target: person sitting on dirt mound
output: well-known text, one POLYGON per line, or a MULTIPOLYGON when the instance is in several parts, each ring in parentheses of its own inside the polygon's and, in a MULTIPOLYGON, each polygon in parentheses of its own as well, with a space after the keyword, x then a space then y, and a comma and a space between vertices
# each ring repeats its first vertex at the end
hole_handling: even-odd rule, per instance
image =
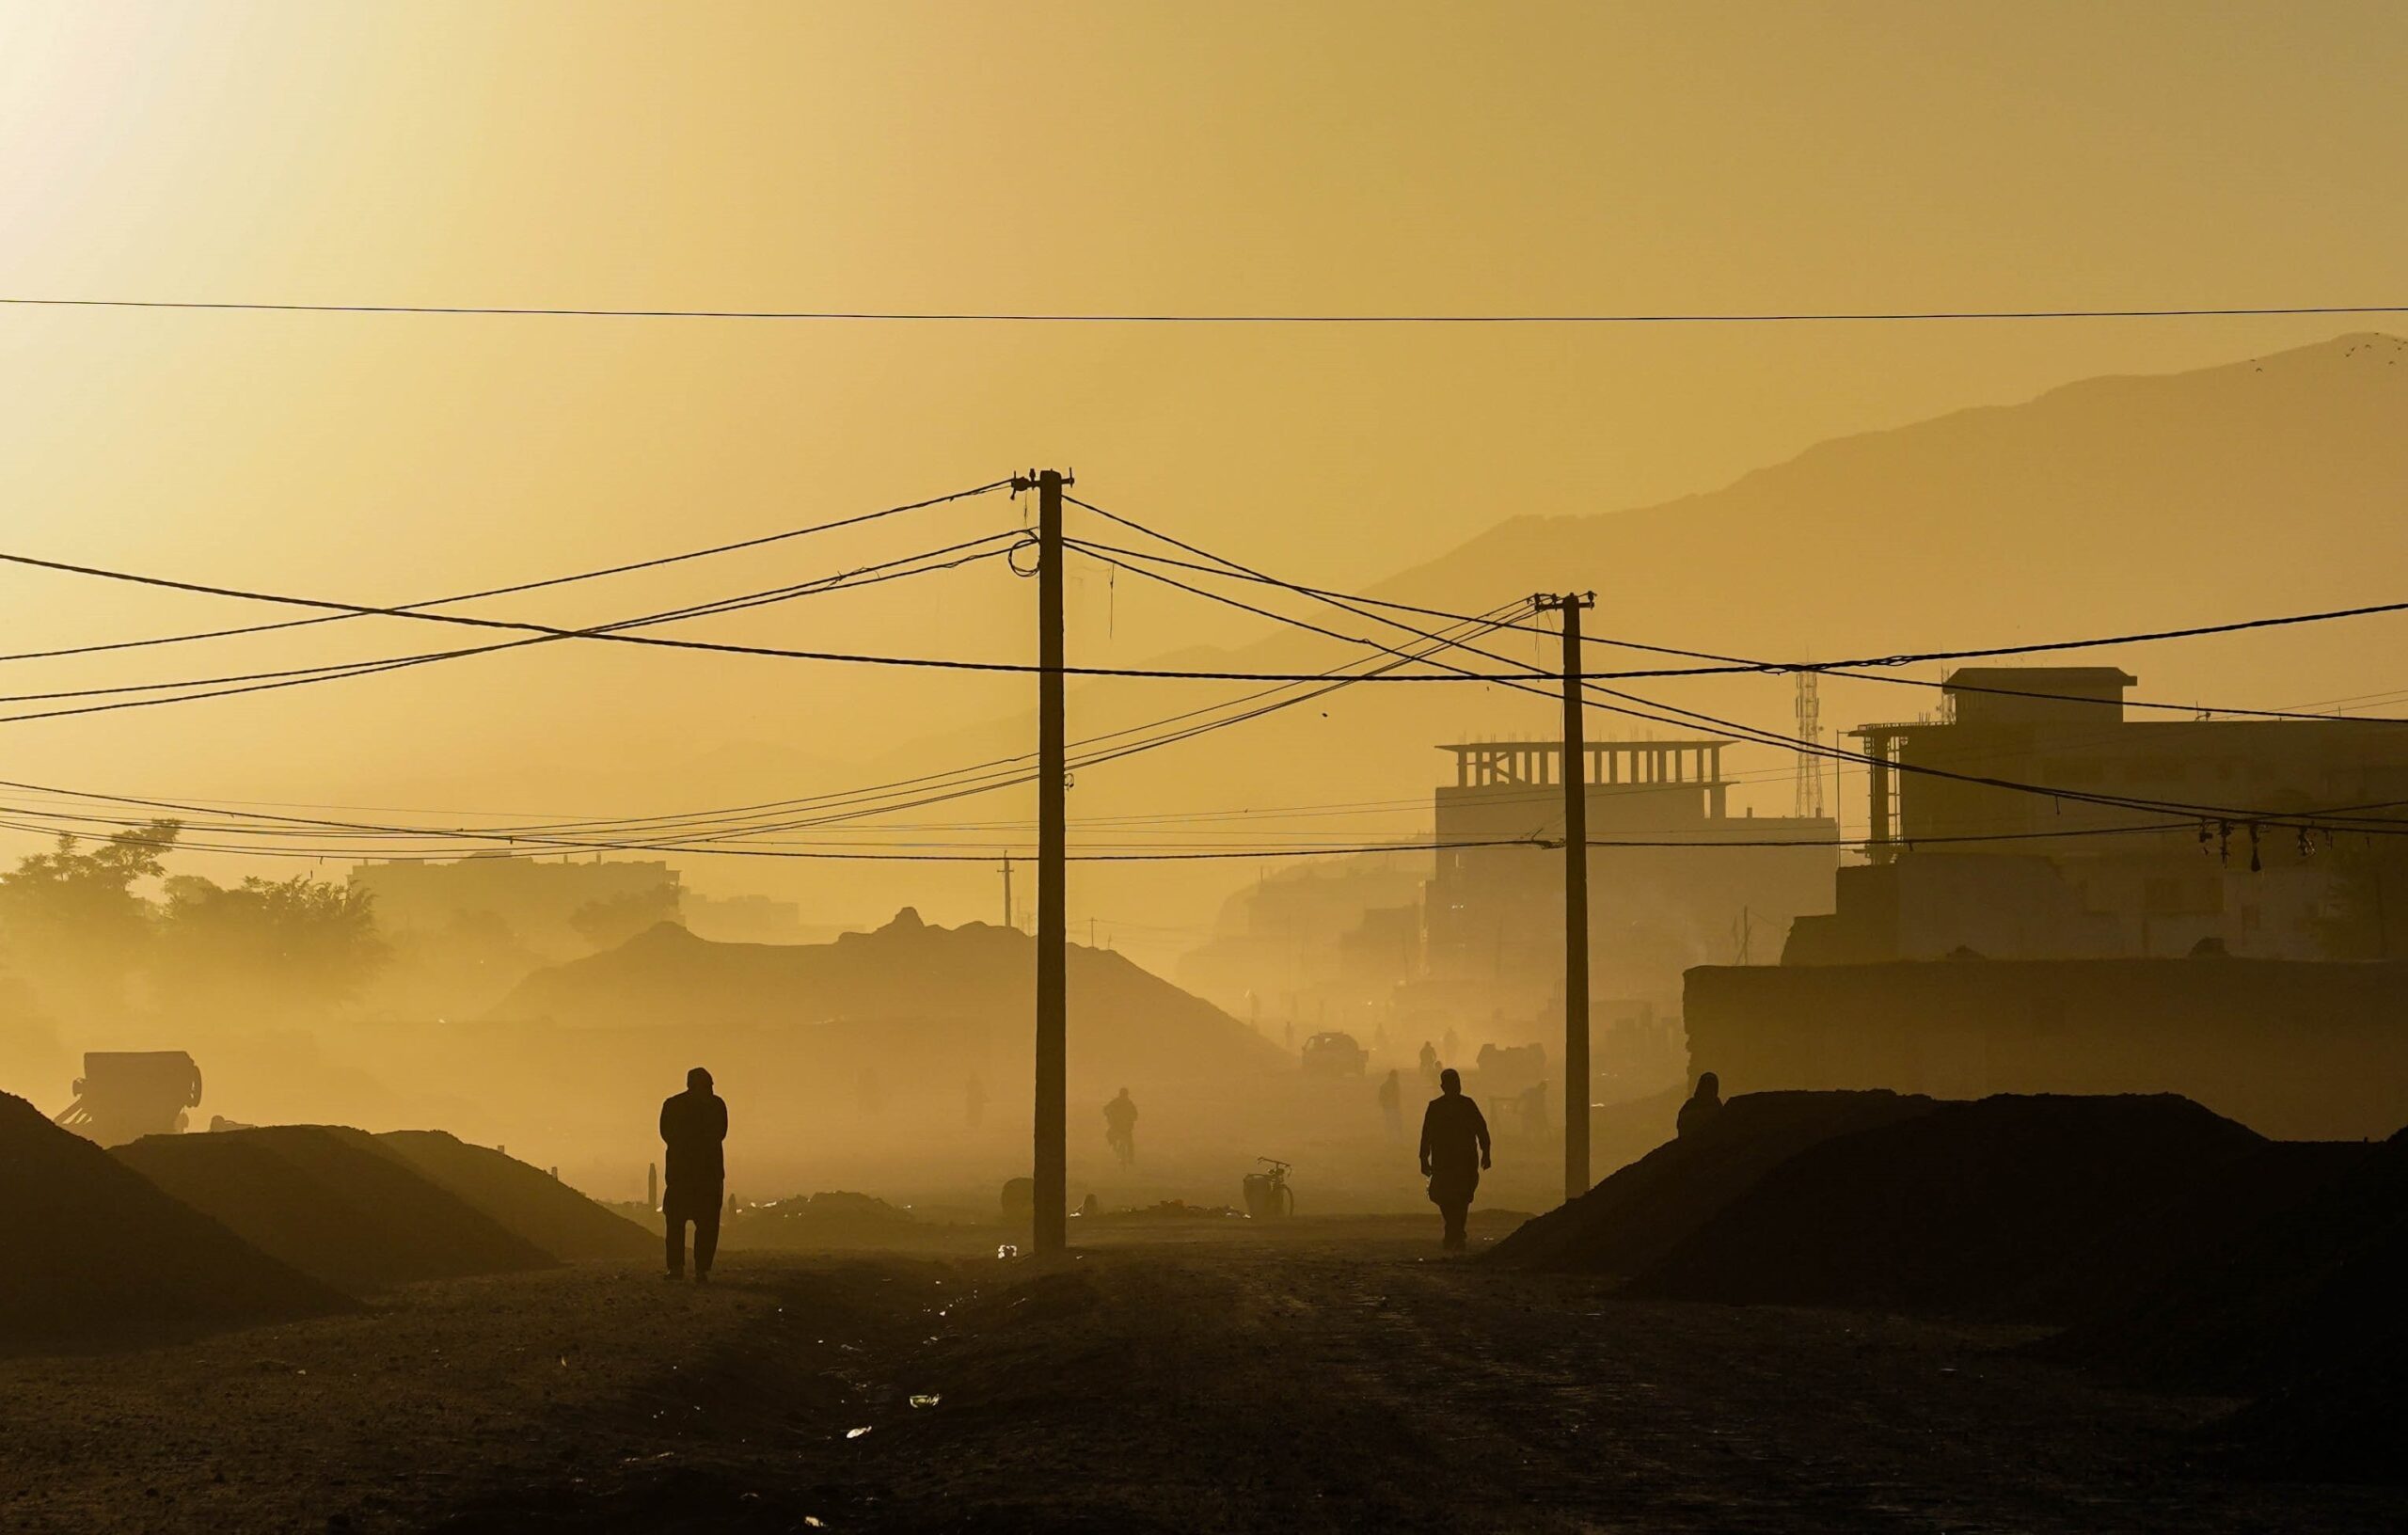
POLYGON ((666 1147, 666 1177, 662 1210, 666 1230, 667 1277, 677 1280, 685 1275, 685 1226, 689 1220, 693 1226, 693 1261, 696 1281, 705 1283, 715 1256, 724 1188, 723 1143, 729 1127, 726 1104, 714 1093, 711 1073, 698 1066, 688 1072, 688 1090, 664 1100, 659 1117, 659 1133, 666 1147))
POLYGON ((1462 1251, 1466 1245, 1465 1225, 1469 1207, 1481 1171, 1491 1167, 1491 1135, 1483 1115, 1474 1100, 1463 1095, 1459 1072, 1450 1067, 1439 1073, 1440 1096, 1428 1103, 1418 1149, 1421 1173, 1429 1179, 1428 1195, 1440 1209, 1444 1224, 1443 1246, 1449 1251, 1462 1251))
POLYGON ((1716 1073, 1709 1071, 1700 1075, 1691 1098, 1683 1103, 1676 1119, 1676 1134, 1684 1139, 1707 1132, 1718 1123, 1723 1108, 1719 1090, 1719 1079, 1716 1073))

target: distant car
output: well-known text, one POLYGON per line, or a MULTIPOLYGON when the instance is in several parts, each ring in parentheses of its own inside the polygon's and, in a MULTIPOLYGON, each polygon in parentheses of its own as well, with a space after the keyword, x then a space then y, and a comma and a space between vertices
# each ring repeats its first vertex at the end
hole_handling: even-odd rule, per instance
POLYGON ((1301 1050, 1301 1066, 1306 1074, 1332 1076, 1365 1073, 1370 1054, 1352 1036, 1342 1032, 1330 1031, 1315 1034, 1307 1038, 1301 1050))

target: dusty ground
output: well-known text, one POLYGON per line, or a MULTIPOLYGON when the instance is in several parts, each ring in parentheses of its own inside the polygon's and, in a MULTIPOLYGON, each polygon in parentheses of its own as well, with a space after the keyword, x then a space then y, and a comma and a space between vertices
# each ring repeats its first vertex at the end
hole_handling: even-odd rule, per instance
POLYGON ((1054 1265, 973 1255, 731 1256, 710 1289, 601 1267, 415 1287, 370 1316, 238 1333, 167 1351, 0 1361, 0 1529, 20 1530, 746 1529, 2250 1530, 2396 1529, 2408 1523, 2408 1494, 2226 1480, 2196 1432, 2221 1404, 2107 1391, 2062 1369, 1998 1353, 2016 1335, 1825 1313, 1646 1304, 1609 1297, 1585 1282, 1503 1274, 1436 1257, 1424 1220, 1299 1221, 1283 1237, 1170 1229, 1120 1235, 1054 1265))

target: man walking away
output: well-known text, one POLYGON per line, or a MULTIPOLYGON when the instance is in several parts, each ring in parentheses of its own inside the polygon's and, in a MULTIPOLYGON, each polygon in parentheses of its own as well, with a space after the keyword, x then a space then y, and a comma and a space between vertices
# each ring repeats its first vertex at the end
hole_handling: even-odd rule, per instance
POLYGON ((666 1148, 666 1174, 663 1211, 666 1231, 667 1277, 682 1279, 685 1269, 685 1226, 689 1220, 693 1226, 693 1261, 696 1281, 706 1282, 716 1251, 724 1187, 723 1144, 728 1129, 727 1106, 713 1091, 713 1080, 707 1069, 698 1067, 689 1071, 687 1091, 665 1099, 659 1117, 659 1132, 666 1148))
POLYGON ((1429 1181, 1429 1198, 1440 1208, 1444 1223, 1443 1247, 1450 1251, 1463 1251, 1467 1243, 1465 1230, 1468 1210, 1481 1171, 1491 1167, 1491 1139, 1488 1126, 1477 1103, 1462 1094, 1459 1072, 1449 1067, 1440 1073, 1441 1093, 1426 1108, 1419 1147, 1420 1169, 1429 1181))

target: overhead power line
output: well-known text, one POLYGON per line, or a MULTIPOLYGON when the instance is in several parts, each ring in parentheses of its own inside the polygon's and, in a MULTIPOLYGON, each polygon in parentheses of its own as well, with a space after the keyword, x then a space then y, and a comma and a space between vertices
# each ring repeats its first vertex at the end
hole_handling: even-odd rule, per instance
MULTIPOLYGON (((3 551, 0 562, 162 589, 303 608, 355 616, 384 616, 464 626, 711 653, 907 668, 1027 674, 1045 670, 1035 664, 965 658, 915 657, 821 651, 568 628, 548 625, 348 602, 153 576, 3 551)), ((1826 662, 1730 664, 1690 668, 1624 670, 1589 673, 1608 680, 1904 665, 1914 662, 2012 655, 2178 639, 2325 622, 2408 610, 2406 601, 2114 636, 1967 650, 1925 652, 1826 662)), ((1321 673, 1071 666, 1063 668, 1064 675, 1107 678, 1271 682, 1321 681, 1321 673)), ((1495 673, 1455 669, 1438 673, 1396 673, 1365 679, 1386 683, 1499 683, 1560 681, 1560 673, 1531 668, 1495 673)), ((1322 595, 1319 590, 1276 583, 1311 595, 1322 595)), ((1181 549, 1195 546, 1155 533, 1181 549)), ((1111 517, 1089 502, 1065 498, 1111 517)))
MULTIPOLYGON (((349 839, 414 838, 467 839, 472 851, 526 846, 530 854, 595 851, 692 851, 697 842, 720 842, 838 824, 984 794, 1032 781, 1031 753, 1021 753, 957 769, 836 794, 666 816, 483 828, 429 827, 295 815, 174 799, 115 795, 20 782, 0 782, 0 787, 179 815, 230 815, 260 824, 245 834, 288 836, 336 834, 349 839)), ((1148 723, 1083 738, 1073 746, 1099 748, 1070 759, 1075 770, 1178 743, 1317 699, 1418 657, 1407 657, 1354 673, 1360 659, 1315 675, 1316 688, 1285 685, 1173 715, 1148 723)), ((316 856, 368 857, 386 853, 349 847, 317 850, 316 856)), ((1468 619, 1461 626, 1475 638, 1486 619, 1468 619)), ((1450 631, 1432 638, 1433 649, 1455 642, 1450 631)), ((309 849, 275 848, 278 856, 310 856, 309 849)))
MULTIPOLYGON (((1716 663, 1689 668, 1629 669, 1585 673, 1592 679, 1636 680, 1735 674, 1783 675, 1807 673, 1930 688, 1945 686, 1933 680, 1864 675, 1856 669, 1990 657, 2159 641, 2408 611, 2408 600, 2159 630, 1960 650, 1908 653, 1830 661, 1760 659, 1673 647, 1607 636, 1583 636, 1584 642, 1716 663)), ((1114 545, 1080 540, 1078 546, 1099 556, 1110 555, 1266 585, 1314 598, 1458 622, 1465 616, 1437 609, 1342 593, 1282 579, 1228 561, 1202 564, 1114 545)), ((2314 712, 2215 708, 2194 703, 2128 700, 2128 705, 2193 713, 2209 712, 2287 719, 2366 720, 2369 717, 2319 714, 2314 712)), ((1179 548, 1217 560, 1190 545, 1072 496, 1068 501, 1179 548)), ((2005 693, 2036 698, 2067 697, 2019 689, 1967 687, 1964 690, 2005 693)), ((1524 623, 1496 625, 1514 633, 1545 634, 1549 632, 1524 623)), ((1560 678, 1533 673, 1523 680, 1543 681, 1560 678)))
POLYGON ((2115 307, 2111 308, 1705 311, 1702 310, 1418 311, 1266 311, 795 309, 338 303, 32 296, 0 296, 0 305, 25 308, 265 313, 674 320, 1088 324, 1296 325, 1576 325, 1580 326, 2079 321, 2376 316, 2408 314, 2408 304, 2115 307))
MULTIPOLYGON (((1877 765, 1898 770, 2065 800, 2170 816, 2182 821, 2225 820, 2311 830, 2332 830, 2332 815, 2398 808, 2390 802, 2337 807, 2330 812, 2279 812, 2251 808, 2205 805, 2106 795, 1887 760, 1877 765)), ((1730 736, 1788 751, 1877 766, 1871 755, 1794 739, 1723 718, 1669 704, 1589 682, 1583 691, 1624 701, 1618 704, 1588 700, 1589 706, 1687 729, 1702 724, 1730 736)), ((1242 575, 1287 585, 1259 571, 1084 501, 1075 502, 1084 508, 1242 575)), ((1316 592, 1318 598, 1346 610, 1416 634, 1422 633, 1412 625, 1316 592)), ((1549 697, 1528 679, 1498 679, 1520 690, 1549 697)), ((1494 662, 1507 659, 1472 644, 1455 646, 1494 662)), ((2367 821, 2346 822, 2350 829, 2365 829, 2367 821)), ((2397 819, 2385 817, 2375 824, 2398 825, 2397 819)), ((2237 626, 2263 626, 2264 621, 2252 621, 2237 626)), ((1438 658, 1434 664, 1448 666, 1454 664, 1438 658)))
MULTIPOLYGON (((686 640, 429 611, 418 608, 369 605, 141 574, 2 551, 0 562, 149 587, 363 616, 382 616, 479 628, 708 653, 907 668, 1027 674, 1046 670, 1035 664, 960 658, 904 657, 686 640)), ((1072 676, 1252 682, 1311 682, 1324 680, 1325 673, 1183 670, 1069 666, 1060 670, 1072 676)), ((1507 680, 1484 675, 1448 673, 1370 675, 1361 680, 1386 682, 1447 682, 1507 680)), ((1513 673, 1512 676, 1548 681, 1549 673, 1513 673)))
MULTIPOLYGON (((463 593, 399 605, 397 610, 407 611, 534 591, 652 569, 813 536, 1006 489, 1011 481, 1005 479, 920 500, 715 546, 554 577, 463 593)), ((54 658, 284 630, 341 622, 368 615, 356 612, 330 612, 320 616, 235 627, 1 655, 0 662, 54 658)))
POLYGON ((983 535, 953 546, 807 581, 618 620, 577 629, 540 633, 497 643, 310 667, 222 676, 0 697, 0 703, 102 697, 181 688, 192 690, 155 696, 0 716, 1 724, 170 704, 343 680, 577 638, 606 638, 638 628, 751 609, 810 595, 827 594, 957 568, 983 560, 1006 556, 1022 536, 1014 530, 983 535))

